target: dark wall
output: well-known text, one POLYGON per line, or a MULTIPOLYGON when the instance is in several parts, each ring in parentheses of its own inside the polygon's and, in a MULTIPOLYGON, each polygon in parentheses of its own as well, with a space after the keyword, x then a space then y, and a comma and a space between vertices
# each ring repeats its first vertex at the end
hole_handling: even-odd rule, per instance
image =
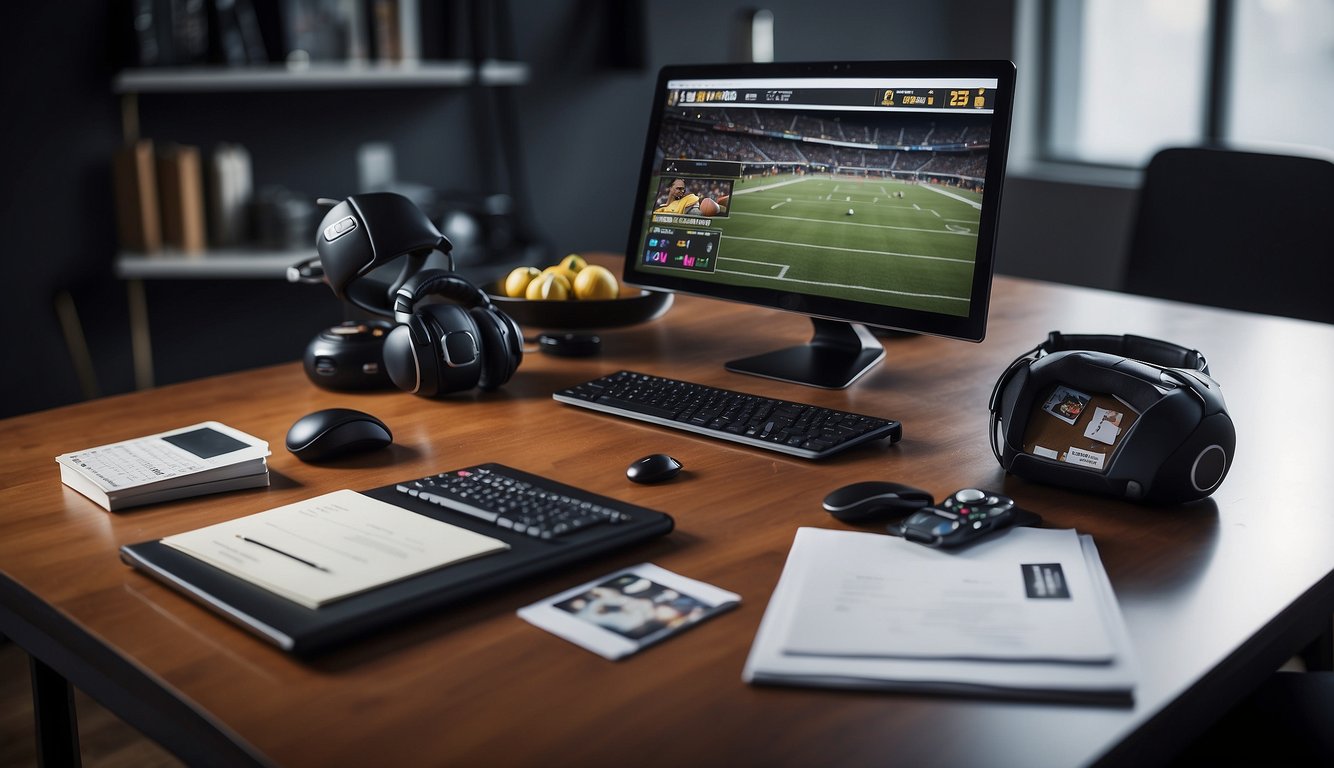
MULTIPOLYGON (((6 150, 0 220, 5 236, 0 252, 8 297, 1 311, 12 340, 0 395, 0 417, 75 402, 83 396, 54 311, 54 296, 69 290, 86 329, 102 395, 133 388, 125 286, 114 278, 115 238, 109 165, 112 152, 121 140, 120 101, 110 90, 116 67, 109 32, 118 23, 105 1, 74 0, 64 3, 26 3, 0 27, 0 77, 6 107, 0 128, 6 150)), ((516 116, 522 161, 518 168, 534 229, 553 251, 622 250, 654 76, 661 64, 727 61, 733 52, 733 17, 750 3, 715 0, 705 15, 682 15, 677 4, 612 0, 511 0, 513 43, 517 58, 530 65, 531 81, 505 94, 516 116)), ((256 187, 279 184, 305 195, 338 197, 356 191, 355 148, 364 141, 389 141, 397 149, 399 177, 445 190, 492 192, 475 146, 474 95, 464 90, 424 90, 278 94, 148 95, 138 101, 143 136, 206 145, 225 140, 244 143, 253 155, 256 187)), ((343 311, 324 288, 267 281, 146 281, 159 384, 298 358, 313 333, 343 317, 343 311)), ((776 55, 781 60, 945 58, 1013 58, 1013 2, 946 0, 930 3, 859 0, 835 4, 777 0, 763 5, 775 13, 776 55)), ((1030 237, 1022 242, 1021 272, 1045 269, 1030 237)), ((1003 212, 1000 269, 1007 269, 1006 223, 1015 197, 1008 197, 1003 212)))
POLYGON ((118 140, 117 107, 109 89, 109 49, 105 34, 108 13, 104 3, 87 1, 74 13, 62 4, 30 3, 0 26, 0 82, 5 108, 0 120, 4 165, 0 178, 0 224, 5 234, 0 252, 5 299, 0 305, 0 315, 10 341, 0 395, 0 413, 8 414, 74 401, 80 394, 54 315, 53 300, 58 288, 76 280, 109 281, 113 248, 108 159, 118 140))
POLYGON ((606 46, 601 25, 589 23, 590 11, 609 3, 586 0, 582 2, 516 2, 516 32, 524 43, 520 54, 533 66, 532 84, 520 90, 523 143, 538 223, 560 249, 623 250, 632 207, 626 193, 635 186, 657 69, 666 64, 699 64, 728 61, 739 11, 757 5, 774 11, 775 58, 784 61, 980 58, 1012 58, 1013 3, 948 0, 927 3, 866 0, 831 3, 785 1, 760 3, 719 0, 708 4, 707 24, 696 16, 686 23, 677 4, 646 1, 646 67, 616 71, 600 64, 606 46))

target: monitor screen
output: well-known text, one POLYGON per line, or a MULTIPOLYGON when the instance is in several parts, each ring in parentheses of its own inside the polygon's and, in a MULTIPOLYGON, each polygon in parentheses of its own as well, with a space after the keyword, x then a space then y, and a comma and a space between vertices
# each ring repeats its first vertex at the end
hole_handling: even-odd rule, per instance
POLYGON ((865 326, 981 341, 985 332, 1001 186, 1006 159, 1014 78, 1014 66, 1004 60, 733 65, 665 67, 659 74, 627 249, 624 278, 627 283, 766 306, 811 316, 816 330, 811 342, 727 364, 728 369, 826 387, 845 387, 884 357, 884 346, 865 326))

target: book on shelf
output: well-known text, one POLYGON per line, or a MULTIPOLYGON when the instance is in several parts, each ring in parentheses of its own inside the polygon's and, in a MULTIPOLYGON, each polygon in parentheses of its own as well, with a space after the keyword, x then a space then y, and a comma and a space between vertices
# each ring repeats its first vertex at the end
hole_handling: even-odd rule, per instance
POLYGON ((267 458, 270 454, 267 442, 217 422, 210 421, 146 436, 67 453, 56 457, 63 483, 110 511, 175 499, 246 488, 268 486, 267 458))
POLYGON ((208 219, 206 228, 211 244, 219 248, 236 247, 249 241, 250 235, 248 220, 250 207, 253 197, 253 186, 251 156, 244 146, 232 143, 221 143, 215 147, 209 158, 207 178, 208 184, 208 219))
POLYGON ((144 139, 128 143, 115 152, 112 165, 115 205, 118 234, 121 246, 125 250, 150 254, 160 252, 162 245, 162 238, 154 148, 152 140, 144 139))
POLYGON ((158 186, 161 210, 162 236, 164 244, 188 254, 202 254, 206 248, 204 186, 199 147, 189 145, 169 144, 159 150, 157 158, 158 186))

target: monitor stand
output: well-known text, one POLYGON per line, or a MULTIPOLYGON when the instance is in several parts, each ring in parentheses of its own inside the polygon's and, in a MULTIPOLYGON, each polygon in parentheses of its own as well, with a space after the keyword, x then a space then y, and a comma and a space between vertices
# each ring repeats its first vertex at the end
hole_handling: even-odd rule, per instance
POLYGON ((725 363, 726 370, 828 389, 841 389, 847 387, 886 356, 885 348, 864 324, 818 318, 811 318, 815 334, 809 343, 725 363))

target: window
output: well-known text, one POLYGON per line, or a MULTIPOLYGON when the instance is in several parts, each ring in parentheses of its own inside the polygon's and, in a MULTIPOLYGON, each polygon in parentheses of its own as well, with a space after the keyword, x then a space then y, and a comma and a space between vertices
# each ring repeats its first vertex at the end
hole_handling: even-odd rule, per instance
POLYGON ((1328 0, 1249 0, 1234 3, 1234 9, 1225 127, 1226 136, 1237 141, 1290 143, 1334 149, 1334 17, 1334 4, 1328 0))
POLYGON ((1044 75, 1039 143, 1042 159, 1130 167, 1142 166, 1155 151, 1166 146, 1221 142, 1242 145, 1297 144, 1334 151, 1334 102, 1327 97, 1334 91, 1334 3, 1322 0, 1046 0, 1041 14, 1044 75))

